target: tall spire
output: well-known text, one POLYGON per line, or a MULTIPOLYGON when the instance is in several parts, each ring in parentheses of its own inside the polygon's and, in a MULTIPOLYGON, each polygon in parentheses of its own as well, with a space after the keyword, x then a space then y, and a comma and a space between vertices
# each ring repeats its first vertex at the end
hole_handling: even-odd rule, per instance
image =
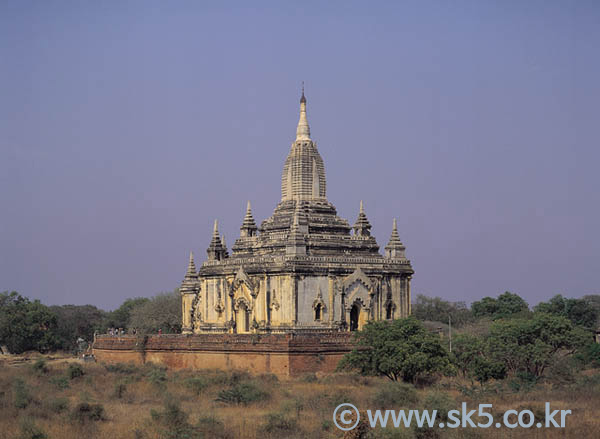
POLYGON ((364 211, 363 201, 361 199, 360 203, 359 214, 357 219, 353 227, 356 236, 370 236, 371 225, 364 211))
POLYGON ((307 119, 306 104, 306 98, 304 94, 304 82, 302 88, 302 95, 300 101, 300 116, 297 129, 297 135, 296 140, 311 140, 310 135, 310 130, 307 119))
POLYGON ((256 235, 257 227, 254 219, 252 214, 250 201, 247 201, 247 207, 246 212, 241 229, 240 227, 242 237, 251 237, 256 235))
POLYGON ((292 145, 284 166, 281 183, 282 201, 300 200, 305 201, 326 201, 326 180, 324 162, 317 149, 317 144, 311 138, 306 109, 307 101, 303 87, 300 102, 300 116, 297 128, 296 138, 292 145))
POLYGON ((401 241, 398 234, 396 217, 393 221, 393 228, 389 242, 385 248, 385 256, 389 258, 401 259, 406 257, 405 254, 405 247, 401 241))

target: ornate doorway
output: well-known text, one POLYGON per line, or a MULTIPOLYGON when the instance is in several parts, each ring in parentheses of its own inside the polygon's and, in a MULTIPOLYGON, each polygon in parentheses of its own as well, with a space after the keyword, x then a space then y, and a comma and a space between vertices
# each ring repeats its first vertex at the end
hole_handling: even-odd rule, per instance
POLYGON ((236 314, 236 328, 238 333, 246 333, 250 332, 250 313, 247 306, 244 302, 240 302, 237 309, 236 314))
POLYGON ((360 306, 358 303, 354 303, 351 309, 350 314, 350 331, 355 331, 359 329, 360 306))

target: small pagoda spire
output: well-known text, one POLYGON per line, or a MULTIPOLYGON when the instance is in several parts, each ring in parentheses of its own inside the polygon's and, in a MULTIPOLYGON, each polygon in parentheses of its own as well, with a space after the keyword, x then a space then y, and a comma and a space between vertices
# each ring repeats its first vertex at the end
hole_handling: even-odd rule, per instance
POLYGON ((297 128, 297 134, 296 141, 301 140, 311 140, 310 134, 310 130, 309 125, 307 119, 306 102, 307 102, 304 92, 304 83, 302 83, 302 95, 300 101, 300 116, 297 128))
POLYGON ((405 247, 401 241, 398 233, 397 226, 397 222, 395 217, 393 223, 393 227, 390 239, 388 243, 385 248, 385 256, 389 258, 400 259, 405 258, 405 247))
POLYGON ((198 274, 197 274, 192 252, 190 252, 188 267, 184 278, 181 284, 180 289, 180 293, 183 295, 197 292, 198 286, 198 274))
POLYGON ((187 271, 185 277, 186 281, 188 279, 197 279, 197 274, 196 267, 194 261, 193 253, 194 252, 190 251, 189 260, 187 271))
POLYGON ((221 244, 223 249, 222 258, 228 258, 229 256, 229 255, 226 243, 225 234, 221 235, 221 244))
POLYGON ((364 211, 364 205, 362 199, 360 202, 359 214, 357 219, 353 227, 356 236, 370 236, 371 225, 364 211))
POLYGON ((209 246, 207 250, 208 260, 220 260, 224 258, 225 254, 224 250, 223 243, 219 234, 218 227, 218 221, 215 219, 213 230, 212 238, 209 246))
POLYGON ((249 237, 256 236, 257 228, 255 221, 252 214, 250 201, 247 201, 247 207, 246 212, 241 229, 240 227, 242 237, 249 237))

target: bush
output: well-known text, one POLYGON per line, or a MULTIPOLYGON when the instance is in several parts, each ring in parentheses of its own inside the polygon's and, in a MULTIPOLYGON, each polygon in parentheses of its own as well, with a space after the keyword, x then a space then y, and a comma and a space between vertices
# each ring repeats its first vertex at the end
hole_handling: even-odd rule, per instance
POLYGON ((186 387, 190 389, 198 397, 208 386, 207 380, 202 377, 192 377, 185 380, 186 387))
POLYGON ((50 382, 55 385, 58 389, 63 390, 69 388, 69 381, 67 377, 54 377, 50 379, 50 382))
POLYGON ((45 439, 48 437, 44 431, 35 425, 34 421, 30 418, 25 418, 21 424, 21 432, 20 439, 45 439))
POLYGON ((165 367, 150 363, 148 363, 144 366, 143 375, 153 384, 159 386, 163 384, 167 381, 167 375, 165 367))
POLYGON ((166 439, 201 439, 202 437, 201 433, 194 427, 189 424, 187 420, 188 416, 180 407, 178 403, 169 397, 168 397, 164 405, 164 410, 162 411, 151 410, 150 414, 152 419, 160 428, 160 437, 166 439))
POLYGON ((46 361, 44 358, 39 358, 32 366, 33 371, 40 375, 45 374, 49 372, 49 370, 47 366, 46 361))
POLYGON ((213 416, 202 416, 198 421, 196 425, 197 430, 201 434, 203 438, 220 439, 228 439, 233 436, 225 430, 225 425, 219 419, 213 416))
POLYGON ((284 434, 294 431, 298 429, 298 425, 296 419, 292 418, 287 414, 283 412, 276 412, 274 413, 268 413, 265 417, 266 421, 262 428, 265 431, 269 433, 276 434, 280 437, 284 434))
POLYGON ((80 377, 84 375, 84 371, 81 365, 76 363, 72 363, 68 365, 67 374, 68 378, 72 380, 76 378, 80 377))
POLYGON ((69 406, 69 402, 67 398, 53 398, 48 401, 48 406, 53 412, 57 413, 61 413, 67 410, 69 406))
POLYGON ((216 400, 217 402, 221 402, 227 404, 247 405, 251 403, 263 401, 268 399, 270 395, 265 391, 261 389, 253 383, 240 383, 232 386, 228 389, 220 391, 216 400))
POLYGON ((373 403, 375 407, 383 409, 398 409, 407 406, 412 406, 418 402, 418 396, 416 390, 412 385, 398 382, 394 383, 391 383, 381 387, 380 388, 375 395, 373 399, 373 403))
POLYGON ((31 394, 30 396, 29 390, 25 382, 21 379, 17 378, 14 383, 13 387, 14 393, 14 406, 19 409, 24 409, 31 403, 32 399, 31 394))
POLYGON ((90 421, 100 421, 105 420, 105 414, 104 407, 100 404, 91 404, 86 402, 82 402, 77 405, 74 409, 71 414, 71 419, 78 422, 83 423, 90 421))
POLYGON ((305 373, 300 377, 300 381, 307 383, 314 383, 318 381, 318 379, 315 373, 305 373))

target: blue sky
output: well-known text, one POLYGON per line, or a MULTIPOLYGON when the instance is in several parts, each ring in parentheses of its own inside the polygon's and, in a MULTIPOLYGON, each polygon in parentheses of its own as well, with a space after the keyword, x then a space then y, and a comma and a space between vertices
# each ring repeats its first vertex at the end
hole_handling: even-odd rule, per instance
POLYGON ((230 246, 238 235, 248 198, 258 222, 270 216, 280 197, 281 168, 295 135, 301 80, 306 82, 309 122, 326 167, 329 200, 337 206, 339 214, 354 223, 361 198, 381 248, 388 242, 393 216, 416 271, 412 292, 468 302, 509 290, 522 295, 531 305, 559 293, 573 297, 600 292, 599 104, 600 100, 600 4, 594 1, 236 2, 48 2, 6 1, 0 4, 0 263, 0 290, 14 290, 49 304, 88 303, 112 309, 131 296, 148 296, 177 287, 185 272, 189 250, 195 251, 197 263, 203 261, 216 217, 230 246))

